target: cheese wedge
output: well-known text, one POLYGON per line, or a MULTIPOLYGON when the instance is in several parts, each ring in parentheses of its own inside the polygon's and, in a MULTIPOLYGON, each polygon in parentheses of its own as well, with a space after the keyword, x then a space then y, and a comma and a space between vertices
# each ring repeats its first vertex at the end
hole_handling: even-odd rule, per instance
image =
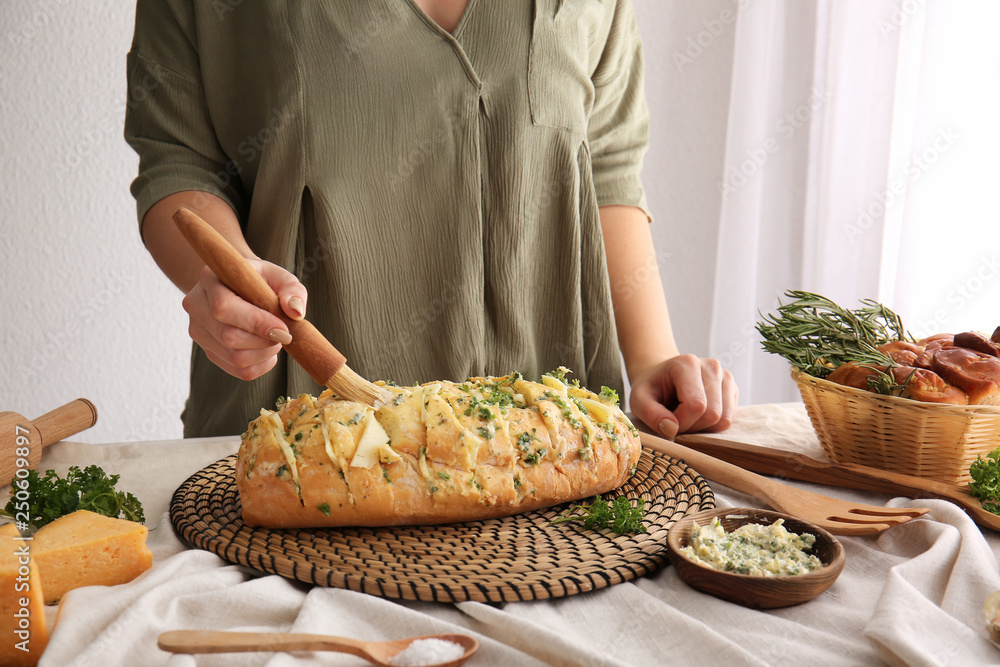
POLYGON ((19 540, 20 534, 13 524, 5 524, 0 527, 0 634, 4 639, 0 643, 0 664, 13 667, 36 665, 45 649, 48 639, 42 590, 38 569, 33 557, 34 546, 31 540, 19 540))
POLYGON ((147 527, 135 522, 111 518, 85 510, 79 510, 42 527, 34 535, 32 553, 44 585, 44 599, 46 604, 52 604, 72 589, 92 585, 114 585, 129 582, 151 567, 153 556, 146 545, 147 527))

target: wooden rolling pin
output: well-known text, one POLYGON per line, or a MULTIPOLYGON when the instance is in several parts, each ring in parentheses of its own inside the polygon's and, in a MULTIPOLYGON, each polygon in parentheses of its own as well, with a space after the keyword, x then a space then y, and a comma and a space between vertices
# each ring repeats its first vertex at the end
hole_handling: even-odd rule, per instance
POLYGON ((79 398, 55 409, 32 421, 15 412, 0 412, 0 485, 5 485, 11 482, 19 468, 35 469, 39 464, 42 454, 43 448, 70 436, 92 427, 97 421, 97 409, 88 399, 79 398))

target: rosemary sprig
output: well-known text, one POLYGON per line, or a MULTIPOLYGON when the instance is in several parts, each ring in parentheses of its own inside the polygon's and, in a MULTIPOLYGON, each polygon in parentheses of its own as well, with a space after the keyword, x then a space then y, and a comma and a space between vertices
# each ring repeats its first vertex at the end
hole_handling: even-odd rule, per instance
MULTIPOLYGON (((879 345, 898 340, 914 340, 904 329, 900 316, 875 300, 862 299, 860 308, 852 310, 844 308, 827 298, 810 292, 789 290, 785 294, 791 301, 778 307, 776 315, 762 315, 762 320, 755 326, 763 337, 762 345, 767 351, 781 356, 809 375, 824 378, 836 368, 848 362, 890 368, 898 366, 891 358, 877 349, 879 345)), ((890 375, 882 373, 871 383, 873 391, 890 394, 899 392, 904 386, 897 385, 890 375)))

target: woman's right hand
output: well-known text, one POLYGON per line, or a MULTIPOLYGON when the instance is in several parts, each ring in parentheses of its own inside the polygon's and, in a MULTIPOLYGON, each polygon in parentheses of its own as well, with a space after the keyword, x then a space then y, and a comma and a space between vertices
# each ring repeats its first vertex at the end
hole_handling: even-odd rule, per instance
MULTIPOLYGON (((209 359, 228 374, 244 380, 251 380, 261 376, 275 366, 281 345, 290 343, 292 339, 284 322, 274 315, 247 302, 226 287, 206 265, 201 270, 198 281, 183 299, 183 306, 190 318, 189 335, 204 351, 209 359)), ((249 259, 250 264, 262 275, 278 296, 283 312, 292 319, 301 320, 305 313, 307 291, 294 275, 279 266, 262 260, 249 259)))

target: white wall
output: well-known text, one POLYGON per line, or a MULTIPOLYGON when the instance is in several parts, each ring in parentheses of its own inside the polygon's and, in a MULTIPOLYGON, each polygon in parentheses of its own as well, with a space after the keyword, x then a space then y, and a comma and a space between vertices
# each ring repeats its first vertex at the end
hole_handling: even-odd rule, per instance
POLYGON ((654 220, 653 233, 676 339, 681 351, 709 356, 708 334, 716 266, 715 259, 722 197, 716 184, 723 176, 737 3, 732 0, 672 1, 634 0, 646 56, 646 89, 651 115, 651 143, 644 170, 644 183, 654 220))
MULTIPOLYGON (((97 426, 74 439, 93 443, 176 438, 181 436, 180 412, 187 393, 189 344, 180 293, 162 276, 140 243, 128 185, 136 172, 137 158, 121 137, 125 106, 125 56, 131 40, 134 5, 128 0, 63 1, 3 0, 0 12, 0 262, 4 287, 0 301, 0 410, 12 410, 32 418, 79 396, 93 399, 101 415, 97 426)), ((684 350, 706 353, 719 203, 715 182, 721 176, 734 26, 717 20, 734 1, 674 2, 635 0, 647 51, 647 89, 653 117, 653 137, 645 175, 665 282, 679 340, 684 350), (676 58, 690 48, 689 38, 709 45, 686 51, 692 62, 680 64, 676 58)))
POLYGON ((0 303, 0 339, 4 356, 0 376, 0 410, 14 410, 31 419, 78 396, 92 399, 99 410, 98 425, 75 439, 102 442, 181 437, 180 413, 186 393, 189 348, 180 292, 163 277, 141 245, 128 186, 136 171, 138 159, 122 138, 126 96, 125 59, 131 40, 134 6, 122 0, 89 0, 85 3, 23 0, 5 0, 0 6, 0 257, 4 287, 0 303))

